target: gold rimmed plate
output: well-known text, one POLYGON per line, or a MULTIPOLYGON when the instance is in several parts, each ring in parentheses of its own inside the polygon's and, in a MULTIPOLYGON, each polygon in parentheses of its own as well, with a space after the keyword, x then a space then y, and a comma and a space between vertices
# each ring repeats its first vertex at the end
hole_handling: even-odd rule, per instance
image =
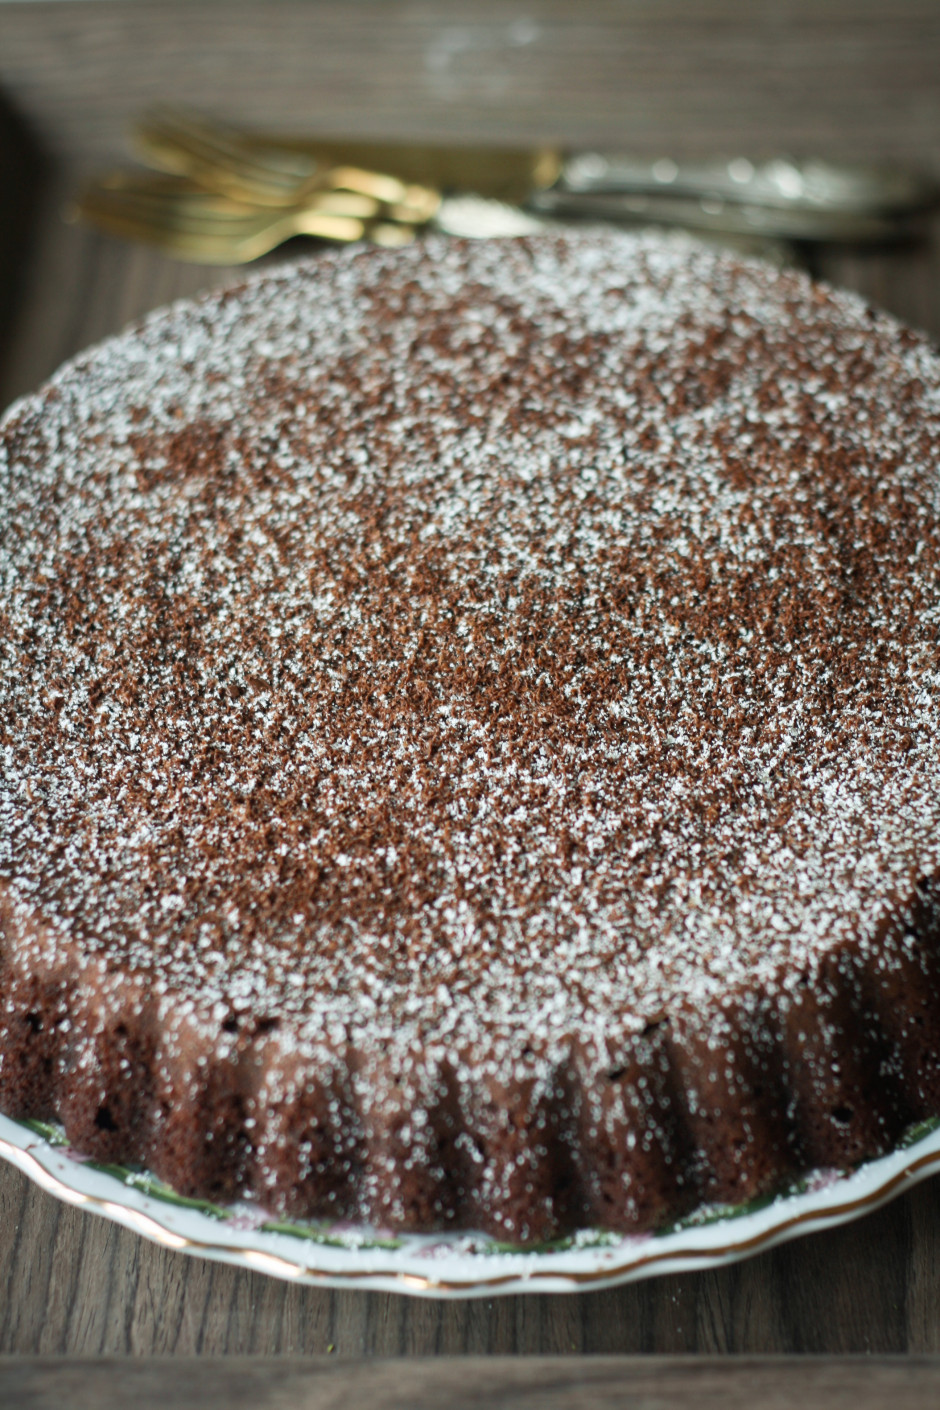
POLYGON ((940 1119, 914 1128, 896 1150, 848 1172, 818 1171, 777 1195, 737 1207, 712 1207, 653 1235, 625 1237, 591 1229, 552 1244, 522 1250, 475 1234, 404 1235, 334 1223, 289 1223, 254 1204, 219 1205, 181 1197, 146 1171, 90 1162, 71 1149, 60 1129, 44 1123, 15 1121, 0 1115, 0 1154, 57 1198, 112 1219, 163 1246, 310 1285, 363 1288, 445 1298, 597 1289, 664 1273, 716 1267, 736 1261, 798 1235, 844 1223, 870 1211, 940 1168, 940 1119))

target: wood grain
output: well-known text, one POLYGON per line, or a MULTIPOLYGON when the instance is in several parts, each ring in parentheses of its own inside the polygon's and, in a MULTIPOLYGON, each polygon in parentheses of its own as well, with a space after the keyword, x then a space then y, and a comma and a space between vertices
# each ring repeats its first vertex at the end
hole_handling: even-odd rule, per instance
POLYGON ((100 1407, 132 1404, 142 1410, 172 1405, 180 1410, 248 1407, 272 1410, 419 1410, 447 1405, 452 1410, 526 1410, 582 1410, 589 1405, 597 1410, 679 1410, 712 1406, 730 1410, 850 1410, 920 1410, 940 1398, 940 1359, 778 1359, 736 1358, 719 1361, 688 1357, 678 1361, 661 1358, 478 1357, 409 1363, 378 1361, 366 1364, 337 1360, 253 1359, 153 1361, 87 1363, 59 1359, 15 1360, 0 1365, 0 1402, 40 1410, 96 1410, 100 1407))
POLYGON ((48 145, 79 159, 119 151, 124 122, 150 100, 187 100, 276 126, 371 135, 458 136, 583 142, 619 140, 637 149, 699 151, 778 143, 866 156, 933 152, 940 114, 940 85, 936 84, 940 12, 935 0, 579 0, 469 0, 457 7, 448 0, 316 0, 228 0, 224 3, 154 0, 116 6, 111 0, 77 0, 67 6, 37 3, 0 6, 0 72, 11 95, 32 116, 48 145))
POLYGON ((382 1294, 305 1288, 163 1249, 99 1217, 61 1205, 12 1169, 0 1166, 0 1354, 123 1355, 326 1354, 352 1358, 500 1353, 901 1353, 940 1353, 940 1182, 934 1181, 853 1226, 792 1243, 754 1259, 715 1272, 669 1276, 612 1290, 576 1295, 535 1295, 445 1303, 382 1294))
MULTIPOLYGON (((417 3, 165 3, 76 0, 70 4, 0 4, 0 201, 19 214, 17 241, 0 242, 0 405, 39 383, 67 356, 159 304, 230 279, 234 272, 186 266, 64 223, 60 215, 82 169, 120 153, 126 119, 152 98, 187 99, 276 127, 394 136, 627 143, 640 150, 675 152, 803 150, 884 157, 935 168, 940 160, 940 7, 935 0, 643 0, 524 3, 520 0, 417 3)), ((445 1304, 374 1294, 308 1290, 158 1248, 103 1220, 57 1204, 11 1168, 0 1166, 0 1352, 57 1355, 312 1355, 328 1351, 347 1358, 503 1353, 753 1352, 940 1353, 940 1182, 934 1180, 856 1225, 804 1239, 734 1267, 578 1296, 545 1295, 445 1304)), ((815 269, 940 336, 940 231, 915 250, 828 251, 815 269)), ((72 1368, 2 1367, 0 1403, 12 1402, 12 1375, 34 1404, 94 1403, 72 1368)), ((330 1365, 291 1404, 345 1404, 330 1365)), ((575 1380, 541 1385, 542 1405, 585 1404, 588 1391, 575 1380)), ((145 1406, 160 1374, 113 1381, 145 1406)), ((651 1404, 663 1386, 633 1381, 634 1404, 651 1404)), ((453 1385, 474 1394, 485 1382, 465 1370, 453 1385)), ((895 1381, 889 1397, 899 1409, 915 1391, 895 1381)), ((862 1407, 865 1375, 845 1381, 862 1407)), ((602 1379, 591 1385, 592 1403, 606 1404, 602 1379)), ((231 1394, 259 1382, 234 1375, 231 1394)), ((358 1383, 377 1406, 375 1380, 358 1383)))

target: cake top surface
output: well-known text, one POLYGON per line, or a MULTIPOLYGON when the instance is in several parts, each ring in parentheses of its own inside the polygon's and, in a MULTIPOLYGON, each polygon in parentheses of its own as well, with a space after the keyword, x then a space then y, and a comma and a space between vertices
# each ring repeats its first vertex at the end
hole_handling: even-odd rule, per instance
POLYGON ((14 943, 145 973, 153 990, 193 1009, 294 1015, 297 1033, 340 1030, 360 1042, 398 1036, 450 1043, 635 1031, 677 1006, 703 1010, 729 991, 786 984, 840 946, 870 947, 909 919, 918 883, 940 867, 940 361, 923 339, 849 295, 676 237, 583 233, 504 242, 432 242, 403 251, 348 251, 256 276, 239 288, 161 311, 64 367, 44 391, 12 408, 0 433, 0 870, 14 943))

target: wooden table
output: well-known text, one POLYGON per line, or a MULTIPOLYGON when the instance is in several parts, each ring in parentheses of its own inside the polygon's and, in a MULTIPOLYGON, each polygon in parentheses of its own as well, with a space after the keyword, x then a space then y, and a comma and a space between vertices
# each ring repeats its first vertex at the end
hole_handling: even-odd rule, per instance
MULTIPOLYGON (((120 157, 126 121, 146 102, 159 98, 186 100, 274 127, 352 134, 622 145, 647 153, 812 151, 933 166, 940 162, 940 6, 936 0, 579 0, 469 0, 460 7, 445 3, 161 3, 78 0, 71 4, 0 4, 0 320, 0 405, 37 384, 66 356, 157 304, 229 278, 231 271, 184 266, 63 223, 60 210, 81 172, 120 157)), ((722 1272, 664 1278, 610 1292, 442 1304, 374 1294, 313 1291, 162 1250, 109 1223, 61 1206, 8 1167, 0 1167, 0 1352, 39 1355, 318 1353, 354 1358, 448 1353, 695 1352, 940 1353, 940 1182, 931 1182, 856 1225, 794 1243, 722 1272)), ((833 250, 817 260, 817 272, 855 287, 910 321, 940 335, 940 230, 916 249, 857 253, 833 250)), ((0 1376, 0 1400, 12 1374, 61 1398, 41 1364, 6 1363, 0 1376)), ((873 1381, 846 1368, 843 1382, 858 1407, 877 1403, 873 1381)), ((477 1403, 480 1373, 450 1382, 454 1405, 477 1403)), ((797 1394, 803 1405, 821 1404, 807 1379, 797 1394)), ((940 1385, 936 1363, 917 1363, 917 1373, 940 1385)), ((355 1402, 298 1398, 311 1405, 355 1402)))
POLYGON ((919 1410, 936 1405, 940 1371, 935 1358, 870 1358, 528 1357, 524 1356, 351 1361, 280 1357, 106 1360, 97 1361, 37 1358, 0 1362, 0 1404, 40 1410, 97 1410, 104 1405, 134 1406, 138 1410, 265 1410, 432 1410, 674 1410, 866 1410, 919 1410))

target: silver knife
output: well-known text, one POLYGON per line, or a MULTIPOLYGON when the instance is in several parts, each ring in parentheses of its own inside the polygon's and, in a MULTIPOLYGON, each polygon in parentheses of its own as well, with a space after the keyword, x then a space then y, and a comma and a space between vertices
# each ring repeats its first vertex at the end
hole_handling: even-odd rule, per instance
POLYGON ((224 169, 226 153, 254 153, 264 161, 253 197, 263 204, 290 204, 298 187, 326 165, 347 165, 384 173, 450 193, 469 192, 560 214, 602 214, 599 209, 586 203, 596 197, 611 198, 602 218, 612 218, 614 197, 661 197, 822 214, 901 216, 927 209, 940 199, 940 185, 935 178, 902 168, 777 157, 756 163, 743 156, 709 160, 636 157, 616 151, 594 150, 567 153, 554 147, 504 149, 475 145, 418 144, 253 133, 195 112, 165 107, 153 110, 135 127, 134 142, 140 156, 159 169, 193 175, 193 160, 206 159, 202 179, 224 169))

